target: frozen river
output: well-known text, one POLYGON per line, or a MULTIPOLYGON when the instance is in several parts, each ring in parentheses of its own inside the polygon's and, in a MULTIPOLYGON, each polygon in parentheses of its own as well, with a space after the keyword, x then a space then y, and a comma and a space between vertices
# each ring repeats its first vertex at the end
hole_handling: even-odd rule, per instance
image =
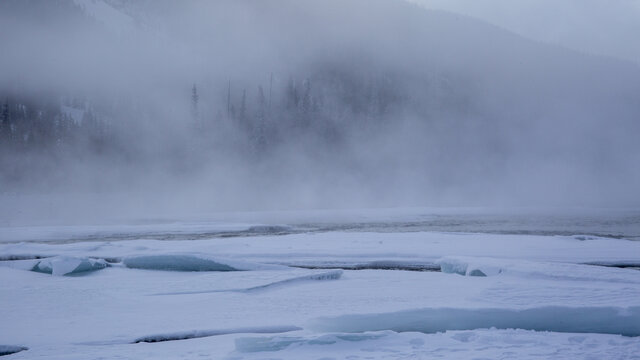
POLYGON ((450 359, 490 358, 515 359, 640 359, 640 273, 640 247, 637 211, 610 211, 563 214, 513 212, 507 215, 473 210, 439 211, 411 209, 407 210, 339 211, 221 214, 177 220, 157 219, 120 224, 51 226, 7 226, 0 228, 0 353, 11 353, 6 359, 176 359, 427 359, 440 357, 450 359))

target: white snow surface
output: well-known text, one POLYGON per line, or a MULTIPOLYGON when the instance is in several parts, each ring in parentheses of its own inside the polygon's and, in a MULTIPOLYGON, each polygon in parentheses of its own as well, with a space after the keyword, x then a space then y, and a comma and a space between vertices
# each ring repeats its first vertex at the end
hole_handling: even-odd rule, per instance
MULTIPOLYGON (((40 233, 44 242, 0 243, 0 328, 0 344, 29 349, 8 356, 12 359, 87 359, 110 358, 153 359, 419 359, 428 358, 465 359, 640 359, 640 271, 630 268, 613 268, 586 264, 640 264, 640 241, 591 237, 584 241, 572 236, 505 235, 425 232, 399 233, 325 232, 276 235, 201 238, 197 240, 157 240, 141 231, 140 240, 51 242, 52 234, 40 233), (335 266, 366 263, 441 265, 443 272, 386 270, 335 270, 335 266), (73 274, 79 263, 90 260, 106 266, 100 269, 73 274), (51 264, 52 274, 73 276, 57 276, 31 271, 36 264, 51 264), (242 271, 215 271, 220 264, 242 271), (149 266, 127 266, 144 258, 149 266), (163 341, 135 343, 143 339, 163 341), (310 268, 287 267, 291 264, 310 268)), ((39 230, 24 228, 30 241, 39 230)), ((196 229, 181 229, 191 235, 196 229)), ((67 229, 69 233, 79 233, 79 229, 67 229)))

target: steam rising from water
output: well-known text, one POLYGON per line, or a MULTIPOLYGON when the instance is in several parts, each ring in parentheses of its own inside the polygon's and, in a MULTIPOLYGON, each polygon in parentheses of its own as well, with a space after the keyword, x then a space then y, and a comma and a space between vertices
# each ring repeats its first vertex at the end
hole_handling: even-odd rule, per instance
POLYGON ((636 65, 577 53, 531 41, 480 21, 392 0, 164 1, 10 1, 0 4, 0 31, 4 56, 0 60, 0 95, 10 117, 3 117, 0 183, 3 199, 0 213, 5 219, 22 217, 67 218, 198 212, 214 210, 427 205, 610 206, 638 206, 640 175, 640 148, 635 138, 640 128, 640 70, 636 65))

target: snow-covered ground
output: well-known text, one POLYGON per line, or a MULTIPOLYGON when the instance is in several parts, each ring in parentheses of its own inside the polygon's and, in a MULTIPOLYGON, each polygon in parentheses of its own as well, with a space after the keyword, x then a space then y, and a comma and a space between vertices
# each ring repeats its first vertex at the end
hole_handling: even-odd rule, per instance
POLYGON ((256 230, 256 224, 235 222, 178 226, 108 228, 5 228, 0 231, 5 237, 0 249, 0 354, 21 350, 5 358, 10 359, 178 359, 222 358, 234 359, 640 359, 640 270, 640 242, 589 235, 538 235, 409 231, 308 231, 286 226, 256 230), (137 233, 135 241, 104 237, 64 239, 65 235, 96 233, 137 233), (202 234, 195 240, 180 240, 180 234, 202 234), (163 230, 174 235, 167 237, 160 236, 163 230))

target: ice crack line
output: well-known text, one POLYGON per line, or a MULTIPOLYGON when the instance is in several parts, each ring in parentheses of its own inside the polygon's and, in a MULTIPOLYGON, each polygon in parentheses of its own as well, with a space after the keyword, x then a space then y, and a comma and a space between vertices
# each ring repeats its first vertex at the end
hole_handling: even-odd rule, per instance
POLYGON ((157 293, 152 295, 156 296, 163 295, 179 295, 200 294, 226 292, 230 292, 251 293, 269 290, 283 286, 293 285, 299 283, 313 281, 339 280, 344 272, 339 270, 321 273, 308 275, 287 279, 266 284, 247 288, 237 289, 209 290, 179 292, 157 293))
POLYGON ((153 343, 171 341, 175 341, 191 339, 223 335, 248 333, 255 334, 275 334, 284 333, 302 330, 302 328, 295 326, 275 326, 271 327, 265 327, 243 328, 230 329, 208 330, 199 330, 161 334, 145 336, 136 339, 131 343, 153 343))

